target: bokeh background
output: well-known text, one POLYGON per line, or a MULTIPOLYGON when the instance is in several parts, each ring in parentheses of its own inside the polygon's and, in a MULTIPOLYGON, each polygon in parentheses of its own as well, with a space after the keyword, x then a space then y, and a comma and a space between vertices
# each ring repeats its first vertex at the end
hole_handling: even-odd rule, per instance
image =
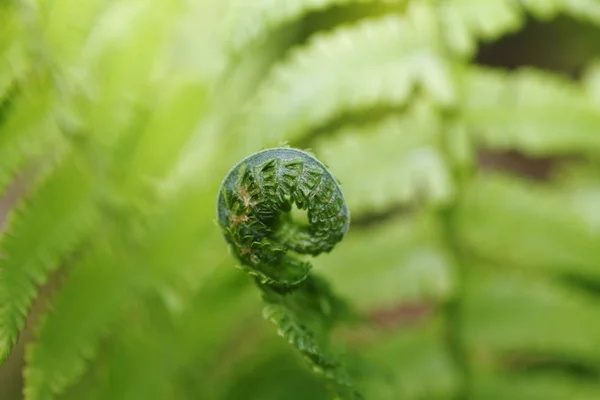
POLYGON ((600 3, 596 0, 444 0, 284 0, 7 0, 0 5, 0 355, 0 399, 328 399, 325 383, 262 317, 259 292, 234 262, 214 220, 218 185, 232 164, 250 153, 285 143, 314 152, 339 179, 353 215, 351 231, 332 253, 314 259, 314 269, 364 317, 360 326, 340 326, 331 334, 367 400, 448 399, 600 399, 600 3))

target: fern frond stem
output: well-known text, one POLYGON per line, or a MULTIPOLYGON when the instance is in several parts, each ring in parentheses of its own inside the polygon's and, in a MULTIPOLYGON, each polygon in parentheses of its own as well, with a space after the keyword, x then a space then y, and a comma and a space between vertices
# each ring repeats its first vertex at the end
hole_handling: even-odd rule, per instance
MULTIPOLYGON (((453 399, 458 400, 465 400, 469 398, 470 389, 468 385, 472 380, 470 376, 470 369, 468 363, 468 355, 465 349, 462 337, 462 331, 464 326, 463 303, 464 299, 460 294, 464 288, 468 272, 465 260, 466 255, 459 241, 455 227, 457 210, 463 188, 468 179, 469 172, 459 160, 450 160, 451 170, 456 187, 454 201, 439 210, 438 215, 442 237, 450 256, 453 261, 456 285, 456 294, 446 302, 444 308, 446 320, 446 328, 445 337, 448 348, 459 371, 462 373, 462 381, 453 399)), ((450 141, 457 139, 449 136, 450 130, 445 135, 443 144, 449 154, 450 141)), ((448 126, 455 122, 456 115, 448 111, 444 116, 448 126)))
MULTIPOLYGON (((469 368, 467 364, 467 356, 462 341, 461 333, 463 324, 462 301, 460 296, 455 296, 444 305, 446 320, 446 330, 445 335, 448 348, 457 366, 457 370, 461 371, 463 381, 453 400, 467 400, 469 391, 466 383, 470 381, 469 372, 469 368)), ((465 282, 466 268, 462 262, 462 253, 454 231, 454 215, 455 211, 453 206, 450 206, 440 211, 439 216, 441 223, 443 236, 452 256, 455 261, 455 271, 458 283, 457 290, 461 291, 461 285, 465 282)))

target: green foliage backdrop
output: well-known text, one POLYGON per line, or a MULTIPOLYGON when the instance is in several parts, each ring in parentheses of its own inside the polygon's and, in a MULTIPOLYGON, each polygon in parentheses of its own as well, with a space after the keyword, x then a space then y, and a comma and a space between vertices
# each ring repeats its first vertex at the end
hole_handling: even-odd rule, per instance
MULTIPOLYGON (((340 180, 353 217, 350 232, 332 253, 313 259, 314 269, 363 316, 359 325, 337 327, 331 338, 345 353, 341 357, 366 399, 557 399, 592 400, 600 398, 600 29, 599 0, 4 0, 0 5, 0 193, 18 193, 0 240, 0 360, 2 373, 23 370, 23 396, 28 400, 73 399, 329 399, 321 373, 311 370, 261 315, 261 298, 230 255, 214 218, 218 186, 230 167, 249 153, 283 144, 311 149, 340 180), (564 28, 554 46, 542 35, 525 53, 553 54, 556 59, 574 60, 572 75, 531 66, 508 69, 482 62, 481 47, 542 22, 550 24, 562 18, 587 30, 583 38, 564 28), (530 163, 547 165, 542 176, 512 171, 496 158, 513 153, 530 163), (24 365, 19 361, 25 343, 24 365)), ((19 381, 0 380, 0 399, 20 398, 19 381)))

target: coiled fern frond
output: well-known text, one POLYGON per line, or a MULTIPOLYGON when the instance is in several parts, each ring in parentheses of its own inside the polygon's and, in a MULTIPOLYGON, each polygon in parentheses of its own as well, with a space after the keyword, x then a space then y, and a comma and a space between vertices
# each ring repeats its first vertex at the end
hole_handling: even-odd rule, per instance
POLYGON ((338 385, 334 392, 355 398, 361 397, 335 357, 327 348, 329 328, 339 316, 342 303, 320 279, 309 275, 311 264, 289 253, 317 255, 331 251, 344 236, 350 224, 350 217, 346 202, 339 186, 329 170, 319 161, 307 152, 289 148, 276 148, 262 151, 249 156, 234 166, 221 185, 217 206, 218 218, 225 236, 242 268, 254 277, 268 305, 263 314, 278 326, 279 332, 309 360, 315 369, 319 370, 338 385), (294 206, 307 211, 308 226, 292 219, 291 211, 294 206))

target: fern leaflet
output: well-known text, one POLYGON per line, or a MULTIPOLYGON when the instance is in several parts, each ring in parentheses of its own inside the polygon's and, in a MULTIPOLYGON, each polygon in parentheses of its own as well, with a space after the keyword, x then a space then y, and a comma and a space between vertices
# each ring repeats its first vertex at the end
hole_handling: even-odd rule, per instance
POLYGON ((328 9, 332 7, 356 4, 395 4, 399 2, 388 0, 296 0, 286 2, 282 7, 277 1, 269 0, 254 1, 238 0, 233 3, 225 44, 234 54, 239 52, 243 48, 266 37, 271 32, 279 27, 289 23, 294 20, 298 20, 308 13, 328 9))
POLYGON ((365 109, 379 105, 401 106, 406 103, 416 88, 420 88, 433 103, 444 107, 452 105, 456 99, 455 84, 451 66, 444 57, 443 50, 437 40, 438 31, 430 8, 418 4, 410 8, 406 18, 389 16, 366 21, 317 36, 305 48, 297 49, 289 59, 276 67, 272 74, 267 78, 248 112, 248 116, 240 133, 240 138, 251 137, 262 142, 274 144, 282 140, 297 141, 304 134, 349 111, 365 109), (340 65, 347 66, 333 77, 329 72, 340 65), (312 80, 310 87, 303 83, 306 78, 312 80))
POLYGON ((385 210, 422 200, 432 204, 441 204, 450 200, 453 193, 453 184, 440 146, 442 130, 442 124, 436 112, 430 106, 418 104, 408 110, 401 116, 392 116, 374 123, 355 128, 350 127, 333 133, 332 137, 324 136, 315 142, 314 149, 328 164, 338 172, 338 177, 345 185, 345 189, 352 212, 359 217, 368 213, 372 210, 385 210), (369 169, 357 170, 356 165, 369 165, 369 169), (372 152, 364 152, 365 146, 369 146, 372 152))
POLYGON ((58 167, 46 180, 27 203, 25 208, 16 212, 13 216, 7 233, 2 238, 2 246, 3 256, 0 260, 0 358, 2 362, 8 355, 24 322, 24 318, 37 292, 36 285, 45 282, 49 272, 57 268, 66 255, 82 242, 93 227, 98 216, 92 200, 93 193, 91 176, 81 169, 75 157, 71 158, 58 167))
POLYGON ((474 68, 465 77, 465 103, 464 118, 467 128, 476 141, 488 147, 502 149, 516 149, 532 155, 547 155, 591 152, 600 148, 600 137, 597 133, 600 128, 600 115, 590 98, 586 97, 582 88, 566 79, 531 69, 524 69, 513 74, 482 68, 474 68))

